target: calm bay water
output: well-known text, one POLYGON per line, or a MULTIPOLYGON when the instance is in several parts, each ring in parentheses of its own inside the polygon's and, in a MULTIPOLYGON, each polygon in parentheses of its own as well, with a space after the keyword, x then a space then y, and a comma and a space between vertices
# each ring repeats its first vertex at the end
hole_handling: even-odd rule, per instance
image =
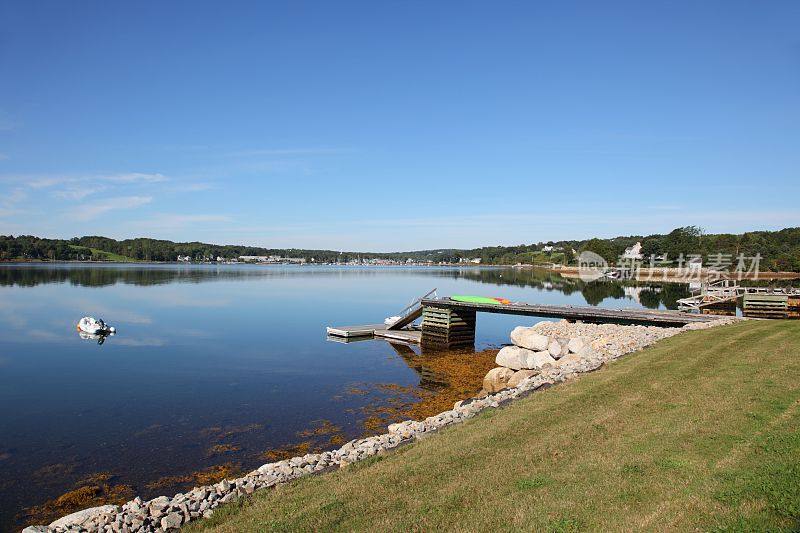
MULTIPOLYGON (((685 286, 638 287, 606 282, 587 284, 540 271, 486 268, 372 268, 308 266, 46 265, 0 265, 0 482, 0 528, 71 510, 75 506, 139 495, 167 494, 239 470, 248 470, 281 455, 329 448, 373 430, 375 413, 383 413, 380 426, 392 421, 391 409, 400 395, 408 405, 420 400, 419 392, 434 394, 447 386, 448 377, 432 380, 422 364, 410 363, 420 348, 394 348, 383 340, 343 344, 326 340, 325 326, 376 323, 404 308, 409 301, 435 287, 441 294, 478 294, 539 303, 664 308, 686 294, 685 286), (83 315, 100 316, 119 330, 103 344, 79 338, 74 325, 83 315), (58 503, 53 499, 72 491, 58 503)), ((478 319, 476 351, 501 346, 515 325, 535 323, 535 319, 481 313, 478 319)))

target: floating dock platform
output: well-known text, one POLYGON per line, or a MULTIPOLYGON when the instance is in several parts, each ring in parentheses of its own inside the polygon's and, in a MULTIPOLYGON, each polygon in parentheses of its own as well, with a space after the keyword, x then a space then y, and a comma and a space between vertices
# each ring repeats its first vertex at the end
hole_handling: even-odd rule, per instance
POLYGON ((378 332, 382 332, 387 329, 387 325, 383 324, 370 324, 372 325, 351 326, 331 327, 327 327, 327 334, 332 336, 348 338, 367 337, 373 336, 378 332))

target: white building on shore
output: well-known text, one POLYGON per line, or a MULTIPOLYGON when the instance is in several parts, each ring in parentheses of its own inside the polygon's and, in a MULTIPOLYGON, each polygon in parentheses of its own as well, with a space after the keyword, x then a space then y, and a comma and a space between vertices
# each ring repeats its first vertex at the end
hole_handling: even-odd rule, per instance
POLYGON ((634 245, 626 249, 622 256, 622 259, 627 260, 643 260, 642 247, 641 242, 636 242, 634 245))

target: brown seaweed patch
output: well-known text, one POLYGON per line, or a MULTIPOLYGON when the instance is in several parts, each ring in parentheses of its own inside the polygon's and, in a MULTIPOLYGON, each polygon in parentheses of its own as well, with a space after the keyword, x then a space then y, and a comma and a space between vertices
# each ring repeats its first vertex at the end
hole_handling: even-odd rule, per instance
POLYGON ((75 464, 67 463, 56 463, 52 464, 46 465, 38 469, 33 473, 32 477, 40 481, 49 482, 63 482, 63 477, 72 473, 75 468, 75 464))
POLYGON ((224 479, 233 477, 237 474, 241 472, 241 465, 230 463, 219 465, 215 465, 199 471, 184 475, 176 476, 165 476, 147 484, 146 488, 153 490, 163 489, 181 485, 207 485, 219 482, 224 479))
POLYGON ((495 361, 497 350, 486 350, 478 353, 468 350, 451 350, 409 355, 404 355, 403 360, 419 374, 420 381, 418 386, 406 386, 390 383, 372 385, 372 390, 385 394, 382 398, 361 408, 360 413, 364 417, 361 423, 366 433, 382 433, 388 424, 408 419, 420 420, 451 409, 455 402, 473 396, 481 390, 483 378, 487 372, 496 366, 495 361))
POLYGON ((378 432, 382 432, 388 424, 387 419, 380 416, 371 416, 362 421, 362 425, 366 431, 371 433, 378 432))
POLYGON ((218 444, 210 447, 207 451, 207 456, 223 455, 227 453, 234 453, 242 449, 238 446, 230 444, 218 444))
POLYGON ((339 446, 343 445, 346 441, 344 435, 342 434, 337 434, 332 436, 331 436, 328 442, 329 446, 339 446))
POLYGON ((85 508, 108 504, 115 504, 119 505, 134 497, 134 490, 130 485, 109 483, 113 477, 110 473, 100 472, 89 476, 76 484, 77 488, 69 491, 54 499, 49 500, 42 504, 24 509, 17 518, 26 524, 41 523, 47 523, 60 516, 66 515, 85 508))
POLYGON ((385 383, 381 384, 376 384, 375 387, 381 391, 390 392, 402 393, 409 394, 416 394, 418 393, 417 389, 413 386, 405 386, 397 384, 391 383, 385 383))
POLYGON ((298 443, 286 445, 282 447, 269 450, 262 454, 262 458, 270 462, 274 462, 298 456, 301 456, 312 452, 321 451, 320 448, 313 447, 313 443, 310 441, 306 441, 298 443))
POLYGON ((253 424, 238 426, 230 426, 226 427, 214 426, 202 429, 200 432, 201 436, 214 439, 219 441, 245 433, 262 429, 266 426, 262 424, 253 423, 253 424))
POLYGON ((323 419, 315 422, 316 427, 304 430, 297 433, 298 436, 302 438, 306 438, 329 435, 342 432, 342 428, 332 423, 331 421, 323 419))

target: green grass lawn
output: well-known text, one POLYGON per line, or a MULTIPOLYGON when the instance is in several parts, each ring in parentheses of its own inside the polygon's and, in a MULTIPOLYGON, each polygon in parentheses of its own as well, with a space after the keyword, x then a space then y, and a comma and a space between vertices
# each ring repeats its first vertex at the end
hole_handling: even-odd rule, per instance
POLYGON ((186 530, 244 531, 293 530, 536 530, 559 531, 598 530, 799 530, 800 520, 800 322, 754 321, 731 326, 681 334, 594 372, 479 416, 412 445, 338 471, 302 479, 217 510, 215 517, 189 525, 186 530))
POLYGON ((104 261, 123 262, 137 262, 138 260, 125 256, 114 253, 92 248, 75 245, 70 245, 70 248, 77 250, 84 250, 86 254, 91 254, 92 256, 104 261))

